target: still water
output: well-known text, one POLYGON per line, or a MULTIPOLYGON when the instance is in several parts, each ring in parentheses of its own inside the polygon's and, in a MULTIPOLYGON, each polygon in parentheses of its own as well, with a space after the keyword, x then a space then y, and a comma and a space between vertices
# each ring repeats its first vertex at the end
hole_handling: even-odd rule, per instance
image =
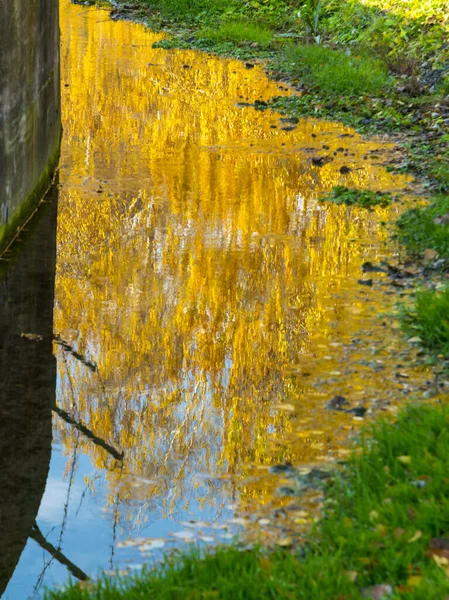
MULTIPOLYGON (((137 24, 111 21, 106 12, 61 1, 63 121, 64 133, 59 177, 54 311, 52 324, 54 260, 48 235, 47 292, 32 284, 30 293, 46 302, 46 326, 34 321, 14 326, 43 335, 43 340, 20 338, 29 344, 46 343, 38 369, 45 370, 45 377, 27 367, 41 401, 47 406, 46 421, 23 437, 40 442, 27 449, 41 469, 28 463, 38 479, 25 511, 29 521, 11 543, 10 564, 4 568, 5 586, 30 530, 30 536, 3 597, 14 600, 41 596, 45 587, 104 570, 137 568, 156 553, 194 540, 209 543, 228 540, 250 520, 263 515, 268 540, 275 535, 268 526, 274 508, 292 503, 277 492, 283 480, 267 468, 280 463, 324 465, 345 457, 360 418, 324 408, 335 394, 343 395, 352 406, 364 405, 370 413, 392 412, 429 377, 398 353, 398 337, 385 314, 394 309, 390 283, 383 274, 374 274, 374 287, 359 284, 362 263, 392 258, 383 221, 399 211, 400 205, 371 212, 319 203, 319 197, 336 185, 402 192, 410 184, 406 177, 389 174, 383 164, 390 149, 378 140, 366 141, 342 126, 307 119, 290 128, 275 113, 258 111, 244 104, 288 93, 284 86, 268 81, 261 68, 197 53, 153 49, 152 44, 162 38, 137 24), (309 161, 316 154, 335 158, 320 169, 309 161), (122 543, 135 538, 157 538, 143 547, 122 543), (47 429, 53 413, 52 452, 47 429), (186 527, 190 520, 203 522, 200 528, 186 527), (348 175, 339 173, 342 165, 354 168, 348 175), (48 343, 53 328, 53 355, 48 343)), ((22 291, 29 274, 7 285, 22 291)), ((23 466, 16 488, 24 489, 23 466)), ((10 273, 18 272, 17 261, 11 261, 10 273)), ((24 360, 35 366, 36 356, 24 360)))

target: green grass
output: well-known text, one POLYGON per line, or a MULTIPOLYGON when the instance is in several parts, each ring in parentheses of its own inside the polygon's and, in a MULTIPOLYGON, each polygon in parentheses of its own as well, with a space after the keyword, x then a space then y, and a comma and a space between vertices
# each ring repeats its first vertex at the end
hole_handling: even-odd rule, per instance
POLYGON ((342 50, 335 50, 319 45, 309 45, 301 46, 291 44, 286 50, 281 66, 285 72, 294 77, 316 86, 328 94, 347 94, 352 95, 375 94, 387 88, 391 80, 384 65, 378 60, 361 56, 349 56, 342 50))
POLYGON ((421 344, 435 354, 449 356, 449 287, 438 292, 425 290, 419 291, 417 294, 415 303, 412 309, 405 311, 402 316, 402 320, 403 328, 408 335, 417 336, 421 339, 421 344))
POLYGON ((392 195, 390 193, 370 191, 370 190, 351 189, 344 186, 335 186, 331 192, 319 200, 322 202, 332 202, 339 205, 344 204, 348 206, 361 206, 359 207, 370 209, 376 206, 387 207, 392 203, 393 199, 392 195))
POLYGON ((190 22, 200 21, 205 18, 210 19, 217 15, 220 15, 238 4, 235 0, 142 0, 135 3, 154 12, 158 12, 167 19, 175 19, 179 21, 190 22))
POLYGON ((393 599, 422 600, 443 600, 449 593, 449 580, 443 564, 437 565, 431 554, 449 557, 449 409, 444 406, 410 407, 403 411, 396 423, 380 422, 361 440, 361 452, 354 455, 328 492, 324 518, 314 527, 304 548, 287 551, 239 550, 236 546, 218 548, 215 552, 203 554, 196 550, 184 555, 167 559, 163 567, 150 569, 133 578, 102 579, 95 588, 82 590, 75 584, 62 591, 49 591, 46 595, 47 600, 133 600, 138 598, 179 599, 282 599, 327 600, 341 598, 347 600, 362 599, 362 589, 378 584, 389 584, 394 590, 393 599))
POLYGON ((243 21, 235 21, 237 22, 223 23, 217 29, 208 28, 198 31, 197 37, 202 38, 216 42, 232 42, 238 44, 246 42, 255 43, 261 46, 267 46, 273 40, 273 34, 271 30, 261 25, 243 21))
POLYGON ((449 223, 442 223, 434 222, 440 217, 449 213, 449 196, 445 195, 441 195, 433 200, 431 205, 421 208, 417 208, 408 210, 401 216, 397 222, 397 236, 399 240, 405 247, 408 254, 414 257, 421 258, 427 248, 435 250, 441 258, 449 258, 449 223))

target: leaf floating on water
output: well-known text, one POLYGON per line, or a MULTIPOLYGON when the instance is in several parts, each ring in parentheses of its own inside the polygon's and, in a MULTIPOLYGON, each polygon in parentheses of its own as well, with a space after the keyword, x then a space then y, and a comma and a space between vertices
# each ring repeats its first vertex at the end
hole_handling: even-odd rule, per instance
POLYGON ((175 537, 184 541, 191 541, 195 538, 195 534, 190 531, 179 531, 181 532, 176 532, 169 534, 174 537, 175 537))
POLYGON ((43 336, 39 334, 31 333, 21 333, 20 336, 22 338, 29 339, 27 340, 34 341, 41 341, 43 340, 43 336))
POLYGON ((218 530, 222 530, 227 529, 227 525, 218 523, 213 523, 211 526, 212 529, 218 530))
POLYGON ((185 527, 198 528, 209 528, 211 525, 209 523, 202 521, 195 521, 191 520, 193 521, 186 521, 180 522, 181 525, 185 527))
POLYGON ((163 548, 166 544, 165 540, 161 539, 152 539, 154 540, 149 540, 139 546, 139 551, 142 552, 148 552, 157 549, 163 548))
POLYGON ((135 539, 130 539, 122 541, 117 543, 116 547, 118 548, 122 548, 133 547, 138 546, 147 541, 145 538, 133 538, 135 539))
POLYGON ((230 523, 235 524, 243 526, 247 526, 248 524, 248 520, 243 518, 237 517, 233 518, 232 518, 227 522, 230 523))
POLYGON ((293 412, 296 410, 294 405, 287 403, 278 403, 273 406, 273 408, 280 411, 284 411, 293 412))

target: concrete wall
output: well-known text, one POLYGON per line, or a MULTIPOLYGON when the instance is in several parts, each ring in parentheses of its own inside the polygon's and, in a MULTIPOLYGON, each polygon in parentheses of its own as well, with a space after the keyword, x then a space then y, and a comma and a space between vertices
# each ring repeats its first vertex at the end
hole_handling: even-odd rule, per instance
POLYGON ((0 251, 6 238, 17 226, 48 185, 49 177, 55 166, 59 152, 60 130, 59 31, 59 0, 0 0, 0 251))

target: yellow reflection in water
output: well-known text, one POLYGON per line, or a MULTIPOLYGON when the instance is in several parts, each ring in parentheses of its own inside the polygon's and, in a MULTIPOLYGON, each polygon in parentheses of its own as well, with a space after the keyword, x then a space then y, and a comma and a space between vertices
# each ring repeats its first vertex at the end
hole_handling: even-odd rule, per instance
MULTIPOLYGON (((386 233, 378 223, 388 215, 384 209, 372 213, 318 204, 317 197, 337 184, 383 190, 404 188, 407 180, 391 176, 368 157, 382 145, 361 139, 342 127, 313 121, 301 122, 294 131, 284 131, 277 115, 236 105, 285 93, 259 69, 193 52, 171 52, 151 49, 158 37, 136 24, 110 21, 106 12, 74 6, 63 0, 61 13, 64 108, 64 138, 62 158, 55 330, 78 354, 58 348, 59 404, 105 441, 125 453, 123 469, 102 449, 84 437, 79 443, 98 469, 106 469, 112 486, 120 479, 123 498, 144 500, 167 515, 187 510, 192 496, 199 504, 225 501, 232 495, 270 499, 275 483, 266 477, 249 484, 243 480, 253 467, 288 459, 295 462, 322 460, 345 444, 352 417, 323 410, 332 393, 345 393, 354 403, 384 393, 397 383, 365 366, 344 379, 342 370, 364 350, 351 341, 389 302, 380 290, 368 291, 357 284, 363 260, 375 260, 386 233), (232 486, 217 482, 206 486, 195 474, 232 474, 232 486), (312 153, 335 156, 334 161, 319 169, 310 163, 312 153), (347 176, 339 174, 342 164, 357 167, 347 176), (88 369, 78 356, 98 365, 96 370, 88 369)), ((74 430, 57 422, 58 434, 68 453, 75 443, 74 430)))

